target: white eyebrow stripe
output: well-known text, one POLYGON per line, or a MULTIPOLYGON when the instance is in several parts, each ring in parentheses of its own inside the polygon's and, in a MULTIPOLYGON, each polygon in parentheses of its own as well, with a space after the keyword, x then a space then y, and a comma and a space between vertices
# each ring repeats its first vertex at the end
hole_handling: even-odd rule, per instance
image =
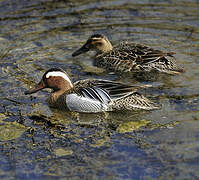
POLYGON ((73 86, 73 85, 71 81, 67 75, 68 74, 66 74, 62 72, 56 71, 51 71, 53 72, 49 72, 46 74, 46 78, 53 77, 61 77, 65 79, 67 81, 68 81, 72 88, 73 86))

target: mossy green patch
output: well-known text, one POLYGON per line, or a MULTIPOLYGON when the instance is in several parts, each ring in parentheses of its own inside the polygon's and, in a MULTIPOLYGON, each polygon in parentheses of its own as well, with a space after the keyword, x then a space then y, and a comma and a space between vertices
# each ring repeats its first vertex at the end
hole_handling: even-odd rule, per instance
POLYGON ((118 126, 117 131, 121 133, 131 132, 135 130, 137 130, 144 126, 145 126, 151 122, 148 120, 141 120, 139 121, 132 121, 123 123, 118 126))
POLYGON ((19 138, 27 129, 26 127, 16 122, 5 122, 1 120, 0 121, 0 141, 7 141, 19 138))

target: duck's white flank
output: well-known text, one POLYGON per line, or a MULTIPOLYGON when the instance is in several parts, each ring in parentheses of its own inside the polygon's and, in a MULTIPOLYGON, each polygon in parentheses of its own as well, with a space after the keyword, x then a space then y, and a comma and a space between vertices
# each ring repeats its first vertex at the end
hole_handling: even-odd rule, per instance
POLYGON ((51 71, 53 72, 49 72, 46 74, 46 78, 53 77, 58 77, 58 76, 63 78, 67 81, 68 81, 72 88, 73 86, 73 85, 71 81, 67 75, 68 74, 58 71, 51 71))

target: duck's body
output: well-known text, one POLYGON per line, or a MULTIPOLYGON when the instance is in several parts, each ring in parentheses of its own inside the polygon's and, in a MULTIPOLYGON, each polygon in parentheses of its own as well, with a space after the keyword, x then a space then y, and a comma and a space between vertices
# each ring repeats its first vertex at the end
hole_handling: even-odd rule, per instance
POLYGON ((145 88, 149 86, 137 86, 127 85, 115 82, 104 80, 81 80, 74 83, 71 82, 66 73, 62 70, 58 68, 54 68, 49 70, 44 74, 42 79, 39 84, 25 93, 26 94, 31 94, 45 88, 50 88, 54 90, 54 91, 50 96, 48 100, 49 104, 54 107, 64 109, 69 109, 70 111, 91 113, 92 112, 100 112, 120 110, 134 110, 141 109, 148 110, 159 109, 160 106, 152 102, 137 92, 138 89, 145 88))
POLYGON ((126 43, 124 42, 114 47, 110 43, 106 36, 98 34, 91 36, 83 46, 72 54, 72 56, 76 56, 87 51, 92 50, 96 51, 95 62, 94 64, 99 67, 101 67, 111 71, 122 72, 147 72, 156 71, 165 73, 170 74, 179 74, 185 71, 181 68, 177 67, 176 62, 175 64, 175 59, 172 52, 167 53, 144 46, 139 44, 131 43, 126 43))

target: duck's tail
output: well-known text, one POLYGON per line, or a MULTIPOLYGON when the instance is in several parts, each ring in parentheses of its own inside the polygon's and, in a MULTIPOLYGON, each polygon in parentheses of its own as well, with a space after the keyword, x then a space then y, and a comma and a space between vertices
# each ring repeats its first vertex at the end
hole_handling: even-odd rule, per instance
POLYGON ((113 103, 113 109, 122 110, 151 110, 160 109, 161 107, 161 106, 153 102, 137 92, 132 94, 127 97, 118 100, 113 103))

